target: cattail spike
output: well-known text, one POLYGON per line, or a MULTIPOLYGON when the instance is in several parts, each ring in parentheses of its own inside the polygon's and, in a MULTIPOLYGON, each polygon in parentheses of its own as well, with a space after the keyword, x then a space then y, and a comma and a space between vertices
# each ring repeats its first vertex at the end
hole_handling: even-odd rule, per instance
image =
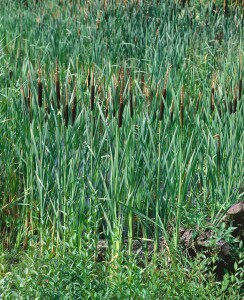
POLYGON ((41 74, 41 70, 40 65, 39 63, 38 70, 38 106, 41 107, 42 107, 42 89, 41 74))
POLYGON ((60 109, 61 96, 60 95, 60 86, 59 75, 58 62, 58 58, 56 58, 56 70, 55 75, 56 91, 57 107, 57 109, 60 109))
POLYGON ((180 124, 181 128, 183 128, 184 122, 184 87, 182 86, 181 90, 180 105, 180 124))
POLYGON ((122 80, 120 92, 119 108, 118 117, 118 127, 120 128, 122 126, 122 122, 123 108, 123 98, 124 82, 124 77, 122 77, 122 80))
POLYGON ((211 94, 210 105, 210 111, 213 112, 214 110, 214 96, 215 94, 214 81, 213 82, 211 90, 211 94))
POLYGON ((165 77, 164 86, 165 91, 166 89, 166 88, 168 80, 169 72, 172 67, 172 65, 170 65, 167 70, 165 77))
POLYGON ((134 114, 133 101, 132 86, 132 79, 130 79, 130 86, 129 87, 130 91, 129 89, 130 97, 130 112, 131 118, 132 118, 134 114))
POLYGON ((64 116, 65 125, 67 128, 68 124, 68 86, 66 89, 66 101, 65 105, 64 116))
POLYGON ((27 100, 29 111, 30 122, 32 122, 32 113, 31 108, 32 110, 32 105, 31 101, 32 95, 30 85, 30 73, 28 73, 28 91, 27 100))
POLYGON ((233 112, 232 105, 232 101, 230 101, 229 106, 229 114, 232 114, 233 112))
POLYGON ((242 78, 240 78, 239 83, 239 100, 241 100, 242 90, 242 78))
POLYGON ((159 120, 162 121, 164 113, 164 103, 166 100, 166 94, 167 92, 165 87, 164 87, 162 92, 162 96, 160 108, 160 113, 159 120))
POLYGON ((198 111, 200 101, 202 94, 200 91, 199 94, 196 105, 196 111, 198 111))
POLYGON ((242 92, 242 58, 240 55, 240 72, 239 87, 239 94, 238 97, 239 95, 239 100, 241 100, 242 92))
POLYGON ((212 137, 217 139, 218 146, 217 147, 217 161, 218 171, 220 168, 221 152, 220 153, 221 146, 220 135, 218 134, 217 134, 212 137))
POLYGON ((228 1, 226 0, 224 0, 224 5, 223 3, 224 9, 224 14, 227 14, 228 10, 228 1))
POLYGON ((171 124, 173 122, 173 118, 174 108, 174 99, 172 99, 172 102, 170 110, 170 118, 171 124))
POLYGON ((144 73, 142 73, 141 78, 141 91, 144 92, 144 88, 145 82, 144 73))
POLYGON ((90 108, 92 112, 94 109, 95 92, 94 79, 94 67, 93 65, 92 80, 91 92, 90 103, 90 108))
POLYGON ((234 91, 234 95, 233 108, 233 113, 236 113, 237 107, 237 103, 238 99, 237 98, 236 91, 234 91))
POLYGON ((106 104, 105 115, 105 119, 109 118, 108 117, 109 109, 109 97, 110 99, 109 94, 106 100, 106 104))
POLYGON ((91 77, 90 74, 90 68, 88 68, 87 82, 87 87, 90 88, 91 77))
MULTIPOLYGON (((164 85, 162 93, 162 97, 160 107, 160 111, 159 120, 162 121, 164 113, 165 104, 167 92, 167 85, 169 73, 170 69, 171 69, 172 65, 170 65, 166 72, 164 83, 164 85)), ((158 85, 157 87, 157 91, 156 96, 158 93, 158 85)))
POLYGON ((74 125, 76 117, 77 105, 76 90, 76 83, 74 89, 73 93, 73 97, 72 110, 72 125, 74 125))

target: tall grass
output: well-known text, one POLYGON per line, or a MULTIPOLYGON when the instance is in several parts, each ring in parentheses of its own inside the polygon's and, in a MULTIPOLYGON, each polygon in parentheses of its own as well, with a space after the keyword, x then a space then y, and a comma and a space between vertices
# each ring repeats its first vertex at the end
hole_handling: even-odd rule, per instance
POLYGON ((0 81, 0 125, 1 129, 0 154, 1 223, 0 230, 4 247, 19 246, 44 248, 51 244, 52 252, 63 253, 68 247, 82 249, 84 239, 105 239, 115 254, 123 248, 123 240, 128 240, 129 252, 132 252, 132 239, 140 239, 145 243, 153 239, 155 251, 159 249, 159 237, 163 235, 173 239, 176 249, 179 243, 181 226, 192 227, 204 226, 209 222, 217 224, 228 207, 243 197, 243 165, 244 151, 242 87, 242 69, 238 57, 243 55, 241 37, 243 33, 241 8, 235 7, 235 13, 225 16, 221 7, 217 13, 211 13, 211 4, 203 5, 199 8, 188 4, 183 7, 172 1, 151 1, 142 5, 133 1, 126 3, 108 3, 103 7, 102 0, 83 4, 50 1, 22 6, 11 2, 1 10, 0 45, 1 74, 0 81), (225 110, 224 103, 231 104, 235 96, 239 98, 232 114, 225 110), (238 85, 238 96, 233 91, 238 85), (170 72, 166 70, 172 64, 170 72))

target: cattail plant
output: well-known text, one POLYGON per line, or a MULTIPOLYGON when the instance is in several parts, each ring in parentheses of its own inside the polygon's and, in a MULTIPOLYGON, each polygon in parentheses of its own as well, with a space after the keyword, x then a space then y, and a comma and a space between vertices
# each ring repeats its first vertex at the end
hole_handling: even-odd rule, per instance
POLYGON ((229 104, 229 114, 232 114, 233 112, 233 110, 232 107, 233 109, 232 105, 232 101, 230 101, 229 104))
POLYGON ((113 117, 115 117, 115 99, 117 99, 118 89, 118 80, 117 80, 115 75, 113 73, 113 80, 115 89, 115 93, 114 97, 112 97, 113 117))
POLYGON ((13 76, 13 71, 11 70, 9 70, 9 79, 12 80, 13 76))
POLYGON ((144 74, 145 73, 142 73, 141 78, 141 91, 144 92, 145 81, 144 74))
POLYGON ((162 121, 164 112, 164 104, 166 100, 167 89, 166 89, 168 78, 169 72, 172 66, 170 66, 167 70, 165 78, 164 85, 162 93, 162 97, 160 107, 160 111, 159 120, 162 121))
POLYGON ((173 121, 174 107, 174 99, 172 99, 172 101, 170 109, 170 120, 172 124, 173 121))
POLYGON ((93 65, 92 80, 91 92, 90 101, 90 108, 92 112, 94 109, 95 92, 94 77, 94 67, 93 65))
POLYGON ((228 10, 228 1, 226 0, 224 0, 223 6, 224 8, 224 13, 227 14, 228 10))
POLYGON ((183 128, 184 122, 184 89, 183 85, 181 89, 180 104, 180 124, 181 128, 183 128))
POLYGON ((196 111, 198 111, 199 107, 200 100, 202 95, 202 93, 200 90, 199 93, 196 105, 196 111))
POLYGON ((130 78, 129 90, 130 102, 130 114, 131 118, 132 118, 134 114, 133 101, 132 86, 132 78, 130 78))
POLYGON ((60 95, 60 85, 59 76, 58 71, 59 73, 58 64, 58 57, 56 60, 56 71, 55 76, 56 92, 57 108, 58 109, 60 109, 61 96, 60 95))
POLYGON ((68 124, 68 118, 69 120, 68 113, 68 86, 66 89, 66 99, 64 113, 64 117, 65 125, 67 128, 68 124))
POLYGON ((111 98, 111 94, 109 90, 108 93, 108 95, 106 101, 105 117, 106 120, 108 118, 109 108, 109 103, 111 98))
POLYGON ((220 140, 220 136, 221 135, 217 134, 213 136, 213 138, 217 139, 217 166, 219 171, 220 169, 220 154, 221 156, 220 149, 220 145, 221 147, 220 140))
POLYGON ((236 91, 235 89, 234 94, 233 108, 233 113, 236 113, 237 107, 237 100, 238 102, 236 91))
POLYGON ((42 107, 42 89, 41 74, 41 69, 39 64, 38 69, 38 106, 41 107, 42 107))
POLYGON ((214 81, 213 79, 211 90, 210 106, 210 111, 213 112, 214 110, 214 100, 215 92, 214 81))
POLYGON ((90 68, 88 68, 87 82, 87 88, 90 88, 91 77, 90 74, 90 68))
POLYGON ((121 77, 121 85, 120 94, 119 105, 118 120, 118 127, 120 128, 122 126, 122 122, 123 108, 123 98, 124 82, 124 76, 122 72, 121 77))
POLYGON ((24 109, 29 110, 29 108, 27 98, 25 94, 24 88, 22 82, 21 84, 21 92, 24 102, 24 109))
MULTIPOLYGON (((239 100, 241 100, 242 88, 242 57, 240 57, 240 72, 239 87, 239 100)), ((244 2, 243 5, 244 7, 244 2)))
POLYGON ((45 123, 48 119, 48 115, 50 114, 50 109, 47 103, 45 105, 45 123))
POLYGON ((74 125, 76 117, 77 108, 77 104, 76 89, 76 83, 74 89, 73 93, 73 97, 72 108, 72 125, 74 125))
POLYGON ((32 105, 31 100, 32 96, 30 84, 30 73, 28 73, 28 87, 27 100, 29 111, 30 122, 32 122, 32 110, 31 112, 32 108, 32 105))

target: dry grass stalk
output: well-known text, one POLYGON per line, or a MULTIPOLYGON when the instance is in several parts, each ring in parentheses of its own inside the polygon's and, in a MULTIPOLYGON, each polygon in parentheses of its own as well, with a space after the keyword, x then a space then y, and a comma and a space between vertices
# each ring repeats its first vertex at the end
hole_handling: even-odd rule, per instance
POLYGON ((55 76, 56 92, 57 108, 58 109, 60 109, 61 96, 60 91, 60 85, 59 76, 58 72, 59 74, 58 63, 58 58, 56 58, 56 67, 55 76))
POLYGON ((74 89, 73 93, 73 97, 72 108, 72 125, 74 125, 76 117, 77 109, 77 104, 76 89, 76 83, 74 89))
POLYGON ((92 112, 94 109, 95 92, 94 77, 94 67, 93 65, 92 80, 91 93, 90 102, 90 106, 92 112))
POLYGON ((184 122, 184 87, 182 86, 181 90, 180 105, 180 124, 181 128, 183 128, 184 122))
POLYGON ((42 89, 41 74, 41 69, 39 64, 38 69, 38 106, 41 107, 42 107, 42 89))

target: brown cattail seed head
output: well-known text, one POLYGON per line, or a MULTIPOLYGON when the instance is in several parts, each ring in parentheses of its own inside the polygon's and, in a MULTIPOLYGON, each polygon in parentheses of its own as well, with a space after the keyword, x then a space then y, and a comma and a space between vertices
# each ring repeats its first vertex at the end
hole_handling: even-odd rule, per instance
POLYGON ((120 93, 119 107, 118 120, 118 127, 120 128, 122 126, 122 122, 123 108, 123 98, 124 82, 124 78, 122 74, 122 79, 120 93))
POLYGON ((29 109, 28 104, 28 103, 25 93, 24 88, 22 83, 21 86, 21 92, 24 102, 26 110, 27 109, 29 109))
POLYGON ((184 122, 184 87, 182 86, 181 90, 180 105, 180 124, 181 128, 183 128, 184 122))
POLYGON ((88 68, 87 82, 87 86, 89 89, 91 80, 90 72, 90 68, 88 68))
POLYGON ((164 101, 166 101, 166 89, 164 86, 162 93, 162 97, 160 107, 160 111, 159 120, 162 121, 164 112, 164 101))
POLYGON ((210 111, 213 112, 214 110, 214 96, 215 92, 214 83, 214 79, 213 81, 211 91, 210 107, 210 111))
POLYGON ((224 8, 224 13, 227 14, 228 10, 228 5, 227 0, 224 0, 224 6, 223 4, 224 8))
POLYGON ((95 93, 94 78, 94 68, 93 66, 92 81, 91 91, 90 102, 90 108, 92 112, 94 109, 95 93))
POLYGON ((41 74, 41 69, 39 64, 38 71, 38 106, 41 107, 42 107, 42 89, 41 74))
POLYGON ((130 94, 130 112, 131 118, 132 118, 134 114, 133 101, 132 86, 132 79, 130 78, 129 92, 130 94))
MULTIPOLYGON (((240 72, 239 87, 239 100, 241 100, 242 90, 242 58, 240 55, 240 72)), ((244 2, 243 0, 243 5, 241 6, 244 6, 244 2)))
POLYGON ((217 134, 212 137, 216 139, 217 139, 218 146, 217 149, 217 161, 218 169, 220 169, 220 155, 221 157, 220 149, 221 143, 220 139, 220 135, 218 134, 217 134))
POLYGON ((237 98, 236 91, 234 91, 234 95, 233 108, 233 113, 236 113, 237 107, 237 103, 238 99, 237 98))
POLYGON ((65 105, 64 116, 65 125, 67 128, 68 124, 68 88, 66 88, 66 101, 65 105))
POLYGON ((30 122, 32 122, 32 113, 31 109, 32 105, 31 101, 32 95, 30 85, 30 73, 28 73, 28 89, 27 104, 28 102, 29 112, 30 122))
POLYGON ((142 92, 144 92, 144 88, 145 82, 144 73, 142 73, 141 78, 141 88, 142 92))
POLYGON ((60 87, 59 76, 58 71, 59 73, 58 66, 58 59, 56 59, 56 68, 55 77, 56 91, 57 107, 59 110, 60 108, 61 97, 60 94, 60 87))
POLYGON ((73 93, 73 97, 72 110, 72 125, 74 125, 76 117, 77 105, 76 90, 76 85, 75 85, 73 93))
POLYGON ((106 105, 105 116, 106 120, 108 118, 109 108, 109 101, 111 96, 110 95, 110 90, 108 93, 108 96, 106 100, 106 105))
POLYGON ((170 111, 170 121, 173 122, 173 118, 174 106, 174 99, 172 99, 172 101, 170 111))
POLYGON ((202 94, 202 93, 200 90, 199 93, 196 105, 196 111, 198 111, 200 101, 202 94))

